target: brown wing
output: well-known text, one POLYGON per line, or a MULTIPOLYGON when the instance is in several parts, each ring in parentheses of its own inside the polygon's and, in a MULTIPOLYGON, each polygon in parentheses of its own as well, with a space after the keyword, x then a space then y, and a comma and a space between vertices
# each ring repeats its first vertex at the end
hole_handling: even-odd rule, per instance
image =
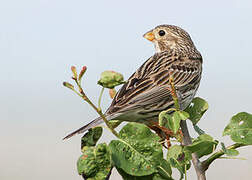
POLYGON ((171 73, 173 77, 175 85, 177 89, 181 89, 181 94, 184 91, 190 91, 190 89, 196 89, 195 84, 199 83, 201 75, 201 64, 202 60, 201 57, 197 59, 192 59, 184 56, 180 56, 175 54, 171 54, 167 52, 164 52, 156 54, 150 58, 134 73, 122 87, 116 95, 113 100, 111 105, 107 111, 108 114, 126 111, 133 110, 137 108, 145 108, 147 109, 151 106, 161 106, 168 101, 172 103, 172 97, 169 90, 167 89, 169 86, 169 77, 171 73))

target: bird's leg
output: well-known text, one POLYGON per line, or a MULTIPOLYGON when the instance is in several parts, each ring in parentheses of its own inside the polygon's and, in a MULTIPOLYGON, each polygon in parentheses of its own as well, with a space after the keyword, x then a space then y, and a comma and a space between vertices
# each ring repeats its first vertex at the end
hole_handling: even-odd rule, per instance
MULTIPOLYGON (((157 122, 152 122, 151 125, 149 123, 148 127, 156 132, 156 134, 163 140, 161 141, 166 140, 168 149, 170 146, 171 148, 171 143, 170 139, 171 137, 175 137, 177 140, 177 141, 181 143, 183 138, 183 134, 181 129, 180 128, 176 134, 175 134, 169 129, 165 127, 160 126, 157 122)), ((161 144, 165 147, 167 146, 164 146, 164 142, 161 144)))
POLYGON ((164 140, 164 138, 167 142, 167 147, 169 148, 171 146, 170 137, 174 137, 174 133, 170 130, 164 127, 160 126, 159 125, 158 123, 154 122, 153 121, 152 125, 148 125, 148 127, 156 132, 159 137, 164 140))
POLYGON ((168 148, 172 147, 171 146, 170 136, 166 134, 166 139, 168 148))
POLYGON ((149 128, 156 132, 156 133, 161 139, 161 144, 166 148, 167 148, 164 143, 165 143, 165 139, 164 134, 161 129, 154 125, 148 125, 149 128))

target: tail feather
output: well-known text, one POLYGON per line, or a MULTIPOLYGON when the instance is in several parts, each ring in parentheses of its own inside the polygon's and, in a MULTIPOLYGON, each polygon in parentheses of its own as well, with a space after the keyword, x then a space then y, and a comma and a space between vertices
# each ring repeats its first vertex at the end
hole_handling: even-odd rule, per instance
POLYGON ((77 134, 79 134, 83 133, 88 130, 104 122, 103 121, 99 116, 98 118, 97 118, 84 126, 69 134, 65 137, 62 139, 64 140, 69 138, 77 134))

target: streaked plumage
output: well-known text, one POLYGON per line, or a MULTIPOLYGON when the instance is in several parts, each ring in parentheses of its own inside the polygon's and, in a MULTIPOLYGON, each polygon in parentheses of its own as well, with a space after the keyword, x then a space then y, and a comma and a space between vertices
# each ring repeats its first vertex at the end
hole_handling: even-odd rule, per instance
MULTIPOLYGON (((193 43, 188 33, 179 27, 170 25, 160 25, 145 34, 144 37, 154 43, 156 51, 156 53, 145 62, 128 80, 117 93, 105 114, 108 120, 114 119, 118 120, 140 122, 148 124, 149 122, 157 120, 158 114, 162 111, 167 109, 173 107, 174 103, 171 95, 169 81, 169 76, 172 75, 174 80, 175 85, 179 99, 181 109, 185 109, 191 102, 198 88, 200 82, 202 69, 202 58, 193 43)), ((68 138, 76 134, 85 132, 87 130, 103 122, 102 118, 98 118, 93 121, 65 137, 64 139, 68 138)))

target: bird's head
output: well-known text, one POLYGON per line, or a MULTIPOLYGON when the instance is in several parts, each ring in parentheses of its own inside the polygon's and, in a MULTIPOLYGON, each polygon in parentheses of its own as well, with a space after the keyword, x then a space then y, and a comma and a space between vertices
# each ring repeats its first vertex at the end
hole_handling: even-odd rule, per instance
POLYGON ((175 51, 190 51, 196 49, 189 35, 186 31, 179 27, 172 25, 160 25, 144 34, 143 37, 150 41, 154 43, 156 51, 157 52, 170 51, 174 50, 175 51))

